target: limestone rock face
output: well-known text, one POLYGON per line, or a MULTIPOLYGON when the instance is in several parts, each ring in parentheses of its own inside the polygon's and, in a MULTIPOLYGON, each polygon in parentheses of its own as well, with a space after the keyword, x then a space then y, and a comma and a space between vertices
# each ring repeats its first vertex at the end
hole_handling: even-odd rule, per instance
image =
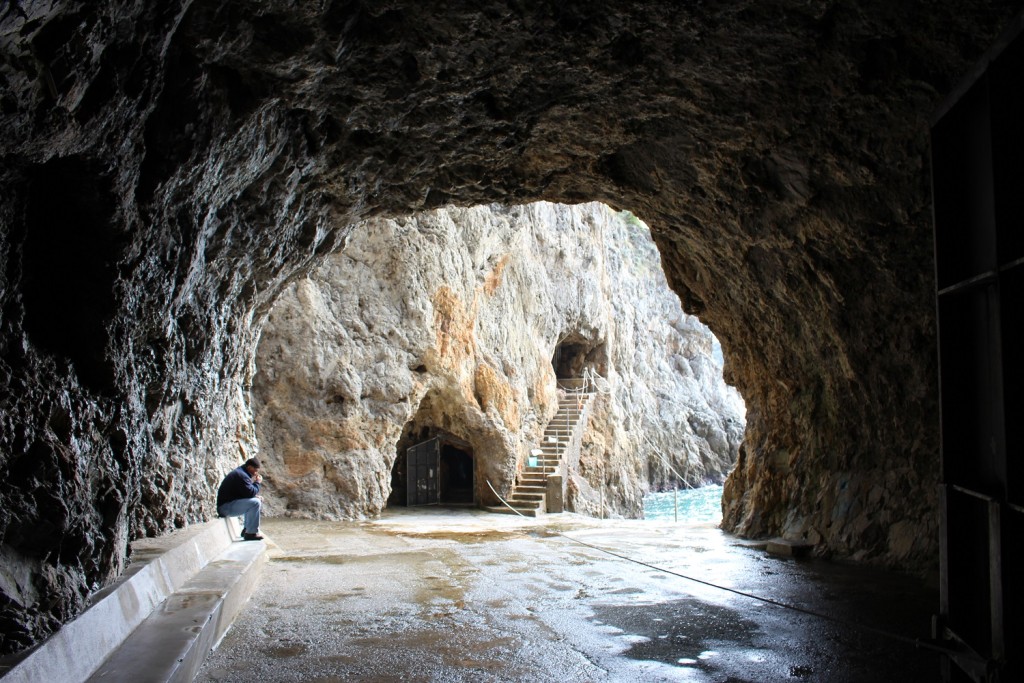
POLYGON ((742 399, 724 381, 712 355, 713 335, 700 322, 682 312, 677 296, 669 289, 647 227, 598 203, 573 207, 542 203, 519 207, 448 208, 395 220, 376 219, 356 225, 345 248, 281 294, 262 331, 252 395, 258 437, 268 483, 265 494, 270 512, 333 518, 377 515, 388 501, 404 502, 404 490, 392 491, 396 455, 426 433, 450 435, 469 445, 478 474, 474 499, 485 504, 497 504, 488 482, 504 495, 557 407, 556 371, 578 378, 586 366, 602 375, 601 389, 569 506, 597 511, 603 477, 605 513, 638 515, 650 475, 657 486, 671 478, 671 467, 698 483, 722 480, 735 460, 744 426, 742 399))
MULTIPOLYGON (((685 307, 713 329, 729 358, 728 379, 745 396, 748 426, 737 467, 726 482, 725 527, 743 534, 820 538, 819 551, 913 568, 935 563, 937 457, 932 256, 926 150, 928 115, 1016 12, 1018 2, 896 3, 880 0, 756 0, 553 3, 415 2, 191 0, 14 0, 0 4, 0 563, 0 651, 23 649, 80 610, 90 592, 122 571, 131 538, 209 518, 219 477, 256 447, 247 398, 260 326, 279 292, 343 243, 349 227, 371 217, 404 216, 450 204, 599 201, 629 210, 650 225, 670 283, 685 307)), ((438 301, 456 332, 464 314, 453 296, 438 301)), ((437 362, 464 362, 456 333, 437 362)))

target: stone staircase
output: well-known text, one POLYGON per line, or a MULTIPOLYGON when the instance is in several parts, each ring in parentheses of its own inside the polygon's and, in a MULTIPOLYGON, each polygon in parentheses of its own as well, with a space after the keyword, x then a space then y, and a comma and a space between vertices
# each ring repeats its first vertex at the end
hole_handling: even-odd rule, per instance
POLYGON ((486 507, 488 511, 509 514, 518 514, 529 517, 534 517, 547 511, 548 477, 554 474, 565 474, 565 457, 577 434, 578 427, 585 415, 590 402, 595 394, 583 391, 572 391, 559 398, 558 410, 546 427, 536 454, 535 464, 527 464, 521 471, 507 499, 509 506, 501 505, 486 507))
POLYGON ((0 679, 5 683, 49 683, 106 682, 161 683, 191 681, 211 649, 215 647, 253 591, 268 553, 265 541, 241 542, 239 525, 233 517, 195 525, 160 538, 135 541, 131 563, 121 578, 92 598, 88 609, 36 648, 17 657, 0 660, 0 679))

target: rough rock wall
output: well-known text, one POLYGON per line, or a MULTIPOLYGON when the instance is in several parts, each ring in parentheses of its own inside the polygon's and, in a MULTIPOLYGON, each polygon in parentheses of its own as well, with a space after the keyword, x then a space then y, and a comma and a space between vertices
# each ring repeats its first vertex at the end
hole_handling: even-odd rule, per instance
POLYGON ((268 482, 266 498, 270 512, 333 518, 378 515, 389 498, 400 501, 403 491, 391 492, 397 453, 423 431, 453 435, 472 448, 477 473, 476 501, 497 504, 486 482, 505 494, 556 408, 556 386, 552 360, 559 342, 577 341, 579 358, 607 378, 607 390, 589 424, 586 449, 570 506, 597 510, 602 476, 607 475, 606 511, 637 516, 652 468, 659 483, 671 479, 671 467, 698 483, 722 480, 735 461, 744 425, 742 401, 724 381, 712 357, 712 332, 682 311, 662 272, 659 257, 645 226, 598 204, 575 206, 535 204, 523 207, 448 208, 397 220, 377 219, 356 225, 344 250, 282 293, 263 327, 252 394, 257 433, 268 482))
POLYGON ((668 286, 657 249, 649 237, 648 227, 629 214, 609 220, 604 230, 605 271, 608 279, 615 327, 614 364, 617 383, 611 400, 597 409, 610 408, 613 431, 609 456, 620 450, 639 453, 654 489, 670 488, 681 476, 687 486, 722 482, 735 463, 745 427, 745 406, 738 392, 723 381, 722 353, 713 334, 697 317, 685 314, 676 294, 663 295, 668 286))
POLYGON ((451 203, 600 200, 633 211, 651 225, 671 286, 720 338, 749 411, 746 443, 727 489, 726 526, 742 533, 820 536, 826 550, 912 567, 934 562, 936 439, 932 273, 925 153, 927 114, 1006 23, 1020 3, 757 0, 554 3, 449 2, 442 12, 429 3, 348 1, 10 0, 0 6, 0 232, 0 651, 19 650, 77 612, 92 589, 120 571, 130 537, 209 517, 216 476, 248 448, 252 435, 244 400, 259 324, 281 287, 344 241, 344 227, 375 215, 405 215, 451 203), (899 522, 918 532, 913 538, 891 532, 899 522))

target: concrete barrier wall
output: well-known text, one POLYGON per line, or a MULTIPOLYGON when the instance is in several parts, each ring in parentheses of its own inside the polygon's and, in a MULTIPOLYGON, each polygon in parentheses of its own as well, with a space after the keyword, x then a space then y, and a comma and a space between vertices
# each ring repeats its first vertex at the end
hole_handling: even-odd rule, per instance
POLYGON ((121 579, 94 596, 90 607, 1 675, 4 683, 72 682, 87 680, 111 653, 165 600, 205 566, 224 552, 238 536, 236 521, 219 519, 207 523, 193 526, 157 539, 144 539, 133 545, 133 561, 121 579))

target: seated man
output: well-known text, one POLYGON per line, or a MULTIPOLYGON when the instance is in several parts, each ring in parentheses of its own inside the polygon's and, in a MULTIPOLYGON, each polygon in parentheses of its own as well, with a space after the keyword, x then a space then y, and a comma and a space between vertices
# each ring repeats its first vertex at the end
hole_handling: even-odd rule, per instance
POLYGON ((262 478, 259 473, 260 463, 256 458, 250 458, 241 466, 228 473, 220 485, 217 498, 217 512, 220 517, 244 516, 243 540, 263 540, 262 536, 258 533, 259 529, 262 498, 258 495, 262 478))

